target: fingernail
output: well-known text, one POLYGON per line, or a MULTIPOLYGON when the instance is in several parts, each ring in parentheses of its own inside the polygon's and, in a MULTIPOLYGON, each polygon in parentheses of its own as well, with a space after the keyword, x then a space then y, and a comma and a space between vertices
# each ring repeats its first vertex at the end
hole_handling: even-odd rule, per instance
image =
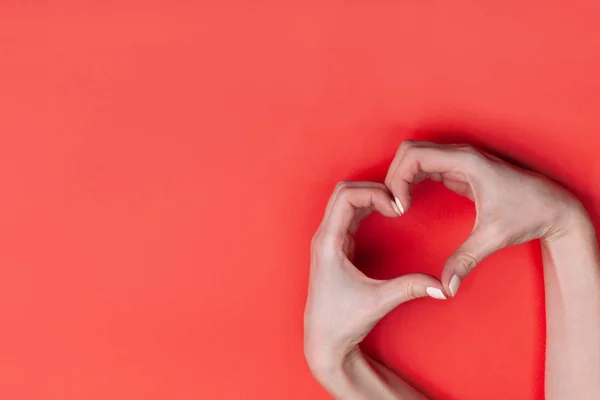
POLYGON ((440 289, 432 287, 427 287, 426 290, 427 294, 431 297, 433 298, 442 300, 443 299, 447 299, 443 292, 440 289))
POLYGON ((451 279, 449 284, 449 288, 452 295, 453 296, 455 296, 458 290, 461 283, 461 281, 459 277, 455 274, 451 279))
POLYGON ((397 205, 394 201, 391 201, 391 204, 395 212, 399 215, 401 215, 401 212, 397 205))
POLYGON ((402 215, 404 213, 404 209, 400 201, 397 197, 394 197, 395 202, 397 206, 400 211, 400 215, 402 215))

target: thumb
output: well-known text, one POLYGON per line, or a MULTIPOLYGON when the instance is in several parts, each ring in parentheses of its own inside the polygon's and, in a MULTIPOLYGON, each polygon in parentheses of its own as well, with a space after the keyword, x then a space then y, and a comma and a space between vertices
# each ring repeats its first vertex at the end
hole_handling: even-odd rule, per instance
POLYGON ((455 296, 462 281, 482 260, 501 248, 498 242, 498 235, 487 229, 477 228, 457 250, 449 257, 444 266, 441 276, 441 281, 443 284, 445 293, 451 297, 455 296))
POLYGON ((428 296, 437 299, 446 299, 442 289, 442 285, 439 280, 426 274, 415 273, 405 275, 389 280, 380 282, 378 287, 377 298, 378 298, 376 311, 380 318, 386 315, 399 305, 405 302, 418 298, 428 296))

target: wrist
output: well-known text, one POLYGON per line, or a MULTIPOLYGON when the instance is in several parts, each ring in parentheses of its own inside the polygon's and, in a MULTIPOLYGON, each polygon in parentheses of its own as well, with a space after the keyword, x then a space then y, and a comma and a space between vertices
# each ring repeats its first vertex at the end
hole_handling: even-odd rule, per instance
POLYGON ((550 244, 566 237, 571 237, 575 235, 580 237, 583 236, 595 235, 594 227, 584 206, 576 198, 572 198, 567 201, 559 204, 556 208, 555 215, 550 229, 548 229, 547 233, 540 238, 543 244, 550 244))
POLYGON ((332 355, 325 352, 306 354, 307 363, 315 379, 333 395, 337 398, 345 398, 345 395, 351 388, 353 380, 352 376, 357 364, 364 358, 357 346, 348 353, 344 355, 332 355))
POLYGON ((344 370, 346 362, 347 363, 345 355, 335 355, 329 352, 325 349, 321 349, 321 351, 305 351, 305 357, 308 365, 313 375, 318 379, 330 379, 340 375, 344 370))

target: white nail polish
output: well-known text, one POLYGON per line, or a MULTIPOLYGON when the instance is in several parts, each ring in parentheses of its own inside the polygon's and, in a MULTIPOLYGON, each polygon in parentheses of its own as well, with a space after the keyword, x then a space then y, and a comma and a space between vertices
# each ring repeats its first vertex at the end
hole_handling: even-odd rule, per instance
POLYGON ((391 204, 395 212, 399 215, 401 215, 401 211, 400 210, 394 201, 391 201, 391 204))
POLYGON ((455 274, 451 279, 449 284, 449 288, 452 295, 453 296, 455 296, 458 290, 461 283, 461 281, 459 277, 455 274))
POLYGON ((402 214, 404 213, 404 209, 400 201, 397 197, 394 197, 395 202, 400 211, 400 214, 402 214))
POLYGON ((440 289, 432 287, 427 287, 426 290, 427 294, 431 297, 433 298, 442 300, 443 299, 447 299, 443 292, 440 289))

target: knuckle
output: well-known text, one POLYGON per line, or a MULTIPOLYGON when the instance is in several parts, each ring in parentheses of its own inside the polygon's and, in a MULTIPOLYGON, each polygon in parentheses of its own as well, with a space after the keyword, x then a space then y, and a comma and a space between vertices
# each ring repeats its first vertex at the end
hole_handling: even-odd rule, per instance
POLYGON ((404 150, 404 154, 412 153, 417 147, 415 142, 413 141, 406 141, 402 144, 404 145, 404 143, 409 142, 409 143, 405 145, 404 150))
POLYGON ((344 181, 340 181, 336 184, 335 191, 339 191, 343 189, 348 187, 349 185, 349 181, 343 180, 344 181))
POLYGON ((311 239, 310 246, 311 250, 315 249, 318 245, 319 240, 319 236, 318 233, 315 233, 311 239))
POLYGON ((480 152, 475 149, 471 150, 462 150, 462 155, 461 155, 465 163, 468 164, 472 167, 480 166, 483 161, 485 161, 485 159, 481 154, 480 152))
POLYGON ((412 300, 417 298, 417 294, 415 285, 413 281, 409 280, 404 287, 405 292, 405 296, 407 300, 412 300))
POLYGON ((475 267, 478 263, 477 259, 471 254, 466 252, 458 252, 454 257, 457 264, 462 268, 465 273, 470 273, 475 267))
POLYGON ((406 150, 415 144, 415 141, 406 139, 402 142, 399 148, 399 152, 402 152, 406 150))
POLYGON ((313 238, 311 244, 310 251, 311 259, 320 262, 327 262, 336 259, 344 257, 344 253, 340 253, 336 250, 339 246, 343 246, 346 244, 338 244, 330 235, 324 234, 319 234, 318 237, 313 238))
POLYGON ((317 255, 321 253, 322 253, 325 248, 326 247, 324 243, 322 234, 318 233, 317 233, 312 237, 311 241, 310 250, 312 255, 317 255))
POLYGON ((410 159, 415 158, 418 156, 418 152, 419 148, 420 147, 412 145, 409 147, 407 147, 404 153, 404 158, 408 160, 412 160, 410 159))
POLYGON ((407 151, 411 149, 415 148, 418 143, 416 141, 412 140, 404 140, 401 144, 397 150, 396 154, 396 158, 402 159, 402 158, 406 157, 407 151))
POLYGON ((478 153, 478 150, 474 147, 472 145, 466 144, 462 143, 464 144, 459 144, 457 148, 468 153, 478 153))
POLYGON ((476 148, 471 145, 467 144, 462 144, 457 147, 457 149, 467 155, 475 157, 481 157, 482 153, 476 148))
POLYGON ((338 197, 341 199, 347 199, 349 196, 351 192, 351 190, 350 186, 346 185, 339 187, 338 197))

